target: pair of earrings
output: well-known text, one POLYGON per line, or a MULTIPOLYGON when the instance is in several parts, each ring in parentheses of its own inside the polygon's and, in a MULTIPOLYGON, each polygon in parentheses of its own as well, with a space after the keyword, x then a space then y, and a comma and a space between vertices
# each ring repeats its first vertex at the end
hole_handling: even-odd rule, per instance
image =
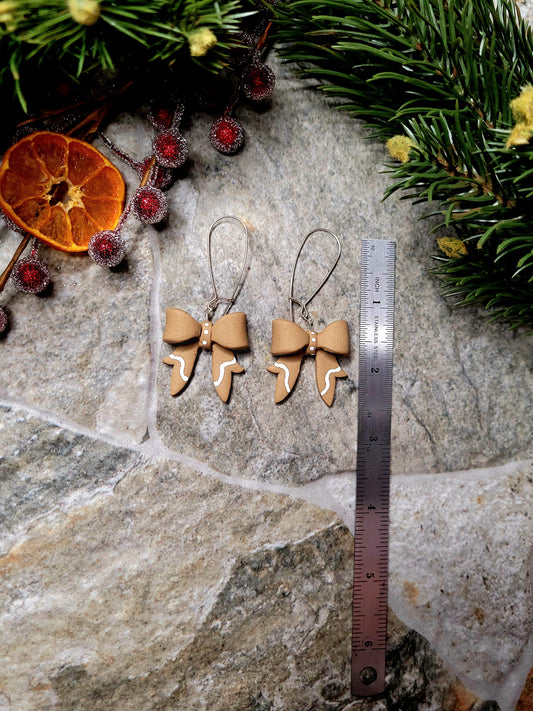
MULTIPOLYGON (((200 323, 184 310, 174 307, 167 309, 163 341, 177 346, 171 355, 164 358, 163 362, 172 366, 170 389, 172 395, 178 395, 189 383, 200 348, 212 351, 212 378, 217 394, 225 403, 229 399, 233 373, 244 373, 244 368, 238 363, 234 352, 248 349, 247 321, 244 312, 229 313, 243 285, 248 268, 249 244, 249 231, 244 222, 235 216, 225 216, 215 221, 211 226, 208 237, 209 268, 214 294, 206 306, 204 320, 200 323), (243 229, 245 240, 245 251, 242 265, 235 289, 231 297, 227 298, 219 296, 213 272, 212 251, 212 235, 221 224, 229 222, 239 225, 243 229), (226 304, 222 316, 215 322, 211 321, 220 304, 226 304)), ((303 358, 307 355, 315 356, 316 381, 321 398, 329 407, 333 402, 336 380, 347 375, 338 364, 337 357, 349 355, 349 334, 347 321, 341 320, 332 322, 320 332, 315 330, 307 307, 327 281, 335 268, 341 255, 340 240, 329 230, 318 228, 310 232, 303 241, 296 256, 290 283, 289 310, 290 319, 273 319, 271 353, 279 358, 266 369, 276 374, 275 403, 282 402, 292 391, 298 378, 303 358), (337 243, 337 253, 332 265, 319 285, 307 300, 294 298, 294 284, 296 269, 303 249, 309 238, 319 232, 329 234, 337 243), (300 308, 300 314, 307 326, 306 330, 294 322, 294 304, 300 308)))

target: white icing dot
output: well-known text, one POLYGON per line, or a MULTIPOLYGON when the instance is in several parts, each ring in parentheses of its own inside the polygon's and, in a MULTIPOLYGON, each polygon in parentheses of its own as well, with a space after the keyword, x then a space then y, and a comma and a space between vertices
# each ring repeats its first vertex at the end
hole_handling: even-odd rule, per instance
POLYGON ((312 340, 311 338, 312 342, 316 342, 316 338, 312 338, 312 340))
POLYGON ((312 351, 316 349, 315 348, 314 346, 310 346, 310 350, 312 351))
POLYGON ((203 345, 207 345, 207 341, 205 340, 203 340, 202 343, 203 345))
POLYGON ((204 334, 207 335, 208 335, 209 331, 206 329, 205 331, 204 329, 204 334))

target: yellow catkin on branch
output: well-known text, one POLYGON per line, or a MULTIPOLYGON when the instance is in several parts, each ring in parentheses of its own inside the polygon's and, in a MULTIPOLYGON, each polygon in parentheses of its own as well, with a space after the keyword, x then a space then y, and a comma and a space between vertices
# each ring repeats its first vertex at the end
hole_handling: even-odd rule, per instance
POLYGON ((445 255, 451 258, 458 258, 462 256, 466 256, 468 253, 467 249, 463 241, 458 238, 452 237, 443 237, 436 240, 439 247, 445 255))
POLYGON ((88 26, 94 25, 97 21, 99 19, 101 10, 99 0, 67 0, 67 6, 70 14, 74 21, 80 24, 88 26))
POLYGON ((217 44, 217 37, 209 28, 205 27, 194 30, 187 37, 189 44, 190 52, 191 56, 196 57, 204 56, 209 50, 217 44))
POLYGON ((527 85, 521 89, 521 94, 510 102, 510 106, 515 123, 515 125, 510 134, 506 144, 507 148, 523 145, 527 145, 533 135, 533 85, 527 85))
POLYGON ((533 125, 529 125, 525 123, 521 122, 516 124, 512 130, 506 143, 506 148, 510 148, 514 146, 524 145, 528 144, 533 133, 533 125))
POLYGON ((4 23, 8 32, 12 32, 16 29, 15 12, 18 3, 14 0, 2 0, 0 3, 0 23, 4 23))
POLYGON ((514 99, 510 102, 510 106, 515 122, 529 124, 533 123, 533 85, 526 85, 522 90, 519 96, 514 99))
POLYGON ((391 157, 404 163, 408 162, 410 158, 410 151, 417 146, 408 136, 402 135, 396 135, 389 139, 386 145, 391 157))

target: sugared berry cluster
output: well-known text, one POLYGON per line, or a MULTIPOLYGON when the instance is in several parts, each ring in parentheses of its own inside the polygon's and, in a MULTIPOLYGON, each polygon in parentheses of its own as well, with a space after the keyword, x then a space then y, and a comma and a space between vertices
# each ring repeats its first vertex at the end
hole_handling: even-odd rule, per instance
POLYGON ((211 143, 216 150, 223 154, 230 155, 238 151, 243 144, 244 136, 243 128, 239 121, 228 115, 223 115, 214 122, 211 127, 209 136, 211 143))
POLYGON ((88 245, 88 252, 90 257, 98 264, 105 266, 112 267, 116 266, 122 262, 125 256, 125 247, 123 239, 118 235, 116 231, 104 231, 94 234, 88 245))
POLYGON ((268 34, 271 26, 268 5, 276 4, 274 0, 256 0, 258 11, 254 25, 249 31, 243 31, 239 33, 239 46, 234 49, 230 64, 237 79, 233 95, 220 117, 212 124, 210 132, 210 140, 215 149, 223 154, 230 155, 236 153, 241 147, 244 141, 244 132, 242 126, 233 114, 238 103, 243 97, 256 104, 264 102, 271 98, 275 83, 275 74, 263 61, 268 34))
POLYGON ((216 119, 211 127, 209 136, 211 143, 216 150, 227 155, 232 155, 240 149, 244 141, 244 133, 243 128, 239 121, 232 115, 235 107, 242 95, 250 101, 257 103, 263 102, 271 98, 275 83, 275 74, 265 63, 260 60, 260 49, 253 37, 243 34, 241 40, 245 46, 244 51, 245 60, 241 64, 240 78, 233 97, 226 108, 222 116, 216 119))
POLYGON ((115 267, 125 258, 125 247, 120 232, 130 212, 140 221, 145 224, 155 224, 164 220, 168 212, 168 202, 163 191, 169 187, 174 179, 176 169, 183 166, 188 156, 188 143, 178 130, 184 111, 183 105, 179 102, 173 110, 166 105, 153 103, 147 113, 147 119, 157 132, 152 142, 153 153, 140 161, 133 160, 104 135, 99 135, 111 150, 134 169, 141 178, 141 185, 134 193, 130 203, 123 213, 115 230, 96 233, 89 242, 88 251, 93 260, 103 266, 115 267))
MULTIPOLYGON (((189 152, 187 142, 179 130, 185 108, 180 101, 172 109, 166 101, 153 102, 147 112, 147 119, 156 132, 152 142, 152 154, 139 161, 132 159, 103 134, 97 134, 114 153, 136 171, 141 181, 114 230, 101 231, 93 235, 88 244, 88 253, 95 262, 103 266, 116 267, 123 261, 126 251, 121 231, 130 214, 145 224, 155 224, 165 219, 168 211, 168 204, 164 191, 169 188, 176 176, 176 170, 185 164, 189 152)), ((261 59, 269 26, 268 15, 261 4, 258 23, 253 33, 242 32, 240 38, 241 46, 236 52, 233 70, 237 77, 232 97, 222 113, 212 124, 209 135, 210 142, 218 152, 228 155, 236 153, 243 145, 244 132, 241 124, 233 115, 238 102, 243 98, 256 103, 264 102, 271 97, 275 82, 274 73, 261 59)), ((50 270, 37 256, 39 240, 34 240, 31 256, 17 260, 11 271, 11 279, 17 288, 27 293, 42 294, 50 284, 50 270)), ((5 334, 10 326, 6 310, 0 306, 0 335, 5 334)), ((4 216, 9 225, 16 231, 21 230, 4 216)), ((264 0, 272 4, 274 0, 264 0)))

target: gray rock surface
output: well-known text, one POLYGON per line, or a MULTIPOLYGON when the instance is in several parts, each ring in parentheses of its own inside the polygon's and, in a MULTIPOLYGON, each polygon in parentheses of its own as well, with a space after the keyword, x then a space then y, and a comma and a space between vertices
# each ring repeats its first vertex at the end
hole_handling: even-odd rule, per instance
MULTIPOLYGON (((531 518, 533 490, 532 463, 519 462, 492 469, 465 472, 396 476, 392 480, 389 580, 389 603, 402 619, 423 634, 446 663, 453 667, 465 684, 483 698, 497 698, 505 709, 513 710, 531 663, 533 623, 531 588, 531 560, 533 556, 533 524, 531 518)), ((335 510, 353 530, 354 502, 353 473, 327 477, 299 489, 300 495, 308 501, 335 510)))
POLYGON ((487 471, 473 472, 468 475, 444 475, 431 477, 431 488, 422 476, 393 487, 391 563, 392 606, 403 613, 402 619, 417 618, 419 626, 445 657, 455 658, 459 675, 469 682, 469 687, 479 691, 515 683, 513 677, 533 634, 533 600, 531 596, 530 564, 533 554, 533 466, 529 465, 495 472, 487 471), (460 619, 464 635, 463 641, 452 631, 460 619))
MULTIPOLYGON (((167 226, 160 230, 127 222, 128 269, 108 271, 84 258, 46 251, 55 286, 49 297, 21 296, 9 285, 2 298, 12 317, 12 328, 2 342, 0 381, 1 644, 5 664, 0 687, 0 708, 15 710, 126 708, 226 709, 264 711, 411 709, 468 709, 495 698, 503 711, 512 711, 533 659, 528 573, 531 559, 530 468, 521 462, 532 455, 533 360, 530 340, 485 322, 477 310, 454 310, 439 295, 440 284, 428 272, 435 247, 430 223, 416 221, 422 212, 396 197, 381 203, 388 179, 378 171, 386 155, 357 122, 331 109, 323 98, 305 90, 287 68, 279 67, 276 95, 268 112, 238 109, 248 135, 244 150, 232 159, 215 153, 208 144, 209 115, 193 116, 187 135, 192 150, 188 172, 168 193, 171 206, 167 226), (388 696, 368 702, 348 697, 351 540, 357 412, 357 344, 360 241, 367 236, 397 241, 397 293, 393 435, 393 524, 391 536, 391 604, 409 628, 390 617, 388 696), (226 213, 246 219, 252 231, 252 264, 235 309, 247 312, 251 350, 238 356, 247 372, 236 377, 229 405, 220 402, 210 379, 210 354, 202 352, 188 388, 176 399, 169 395, 170 368, 160 361, 172 348, 161 342, 165 308, 179 305, 200 320, 211 293, 206 248, 209 224, 226 213), (318 225, 334 230, 342 240, 343 254, 335 273, 309 307, 318 327, 341 317, 350 323, 352 353, 340 361, 349 376, 339 382, 331 410, 318 397, 311 359, 306 360, 293 395, 282 405, 273 404, 274 376, 268 372, 271 319, 288 316, 289 273, 304 234, 318 225), (504 465, 488 473, 463 470, 504 465)), ((149 151, 151 133, 140 117, 124 115, 109 129, 110 135, 139 158, 149 151)), ((232 231, 215 248, 217 273, 224 296, 240 259, 240 238, 232 231)), ((327 260, 329 247, 306 254, 302 274, 312 279, 327 260)), ((0 259, 7 262, 17 240, 4 229, 0 233, 0 259)), ((136 180, 124 169, 131 190, 136 180)), ((313 287, 303 279, 302 294, 313 287)))
MULTIPOLYGON (((141 442, 150 419, 150 335, 153 356, 158 360, 172 349, 159 341, 167 306, 182 306, 200 320, 211 293, 206 248, 209 224, 226 213, 244 218, 253 229, 251 268, 235 308, 248 314, 251 350, 240 357, 247 373, 234 379, 234 398, 223 408, 210 383, 210 358, 203 352, 190 385, 177 399, 168 394, 169 366, 159 364, 157 426, 165 443, 226 473, 299 484, 319 478, 323 473, 351 469, 355 455, 359 254, 362 238, 392 238, 398 243, 393 470, 397 473, 454 470, 496 464, 533 455, 529 413, 533 404, 533 361, 529 341, 484 321, 476 311, 452 310, 439 294, 440 284, 428 271, 435 248, 430 222, 416 222, 422 211, 396 198, 380 202, 388 180, 377 168, 386 159, 383 147, 364 138, 364 130, 357 122, 329 108, 323 98, 302 89, 287 68, 278 67, 278 88, 270 110, 259 114, 244 106, 240 115, 248 133, 244 151, 232 158, 214 152, 207 139, 210 116, 194 116, 188 134, 192 157, 188 173, 168 194, 171 205, 167 229, 142 228, 131 218, 127 225, 128 269, 115 274, 82 257, 46 251, 54 278, 53 296, 45 298, 16 294, 10 285, 4 300, 13 317, 13 328, 6 338, 0 384, 4 395, 46 409, 128 443, 141 442), (317 396, 311 359, 306 360, 294 394, 280 406, 273 403, 274 376, 264 370, 273 361, 269 351, 272 318, 287 317, 290 274, 298 246, 306 233, 318 225, 334 230, 342 241, 343 255, 330 281, 309 307, 319 328, 334 319, 345 318, 351 326, 352 354, 341 361, 349 377, 338 382, 334 408, 327 409, 317 396), (156 248, 152 264, 149 236, 156 248), (150 322, 150 289, 154 289, 150 322)), ((150 150, 150 130, 138 119, 126 114, 108 133, 138 159, 150 150)), ((229 233, 220 276, 224 277, 240 257, 240 243, 229 233)), ((325 259, 318 242, 309 251, 303 272, 325 259)), ((17 240, 4 229, 0 256, 6 261, 17 240)), ((131 188, 136 183, 130 169, 123 168, 131 188)))
MULTIPOLYGON (((1 301, 9 313, 12 326, 2 344, 2 369, 0 375, 0 388, 2 396, 68 419, 77 425, 94 429, 105 435, 118 432, 125 442, 133 443, 141 440, 147 428, 146 416, 148 385, 150 371, 149 328, 149 304, 153 265, 150 245, 143 230, 132 222, 129 229, 127 266, 119 271, 104 270, 85 255, 69 255, 42 247, 40 256, 47 262, 52 274, 53 286, 50 296, 36 296, 17 292, 9 282, 1 301)), ((18 237, 4 228, 0 233, 0 259, 3 264, 8 262, 18 243, 18 237)))
MULTIPOLYGON (((59 477, 65 496, 56 504, 48 497, 49 511, 28 525, 24 535, 0 560, 0 627, 2 631, 2 691, 7 709, 136 709, 229 709, 235 711, 304 709, 401 708, 405 711, 453 709, 461 688, 424 639, 390 615, 387 692, 380 701, 352 702, 349 691, 352 537, 337 516, 290 497, 249 491, 195 473, 173 462, 145 462, 140 456, 119 448, 113 452, 113 485, 86 492, 84 502, 68 495, 73 485, 59 477)), ((69 464, 74 482, 84 475, 83 459, 109 458, 108 446, 78 435, 75 450, 61 454, 63 465, 69 464)), ((34 436, 38 443, 71 438, 71 433, 49 426, 34 436)), ((15 471, 5 473, 4 489, 21 490, 15 471)), ((18 497, 17 511, 27 514, 23 495, 18 497)), ((36 475, 23 466, 30 480, 36 475)), ((1 413, 4 420, 14 413, 1 413)))
POLYGON ((74 503, 112 485, 116 478, 118 468, 126 470, 133 456, 128 450, 118 449, 100 439, 96 442, 80 432, 58 427, 54 424, 19 408, 15 410, 5 407, 0 407, 2 415, 0 422, 1 455, 0 498, 0 555, 7 555, 10 546, 31 522, 38 519, 66 501, 74 503))
MULTIPOLYGON (((162 324, 167 306, 180 306, 202 320, 204 305, 211 296, 207 259, 207 234, 212 221, 225 214, 237 214, 253 227, 251 268, 235 309, 248 313, 251 350, 239 358, 247 372, 234 380, 234 395, 228 407, 222 408, 210 383, 210 359, 199 358, 196 374, 183 394, 173 400, 168 394, 169 367, 161 364, 158 375, 158 428, 166 444, 200 458, 218 470, 266 480, 305 483, 324 474, 352 468, 355 458, 358 302, 360 245, 363 238, 389 238, 398 241, 393 470, 396 474, 463 469, 496 464, 533 455, 530 414, 533 404, 533 361, 530 343, 498 326, 487 324, 478 312, 454 310, 441 298, 439 281, 428 273, 436 249, 429 222, 416 222, 422 211, 396 198, 380 202, 388 180, 376 168, 386 159, 383 147, 364 138, 364 128, 346 116, 329 110, 326 131, 320 132, 321 111, 328 111, 323 98, 298 90, 294 78, 283 69, 271 110, 258 116, 248 109, 241 112, 248 136, 243 153, 231 158, 213 152, 205 141, 210 118, 195 116, 190 135, 192 163, 187 181, 177 186, 171 222, 174 239, 161 239, 160 313, 162 324), (332 320, 345 317, 351 328, 352 354, 341 363, 350 376, 338 382, 334 405, 329 411, 317 395, 312 362, 306 361, 293 395, 279 406, 273 402, 274 376, 264 370, 273 360, 269 352, 271 319, 288 316, 289 280, 297 249, 308 231, 320 225, 335 231, 342 241, 343 255, 331 279, 310 306, 319 329, 332 320)), ((331 254, 328 242, 324 257, 318 240, 310 249, 304 271, 331 254)), ((240 259, 240 235, 228 233, 226 256, 240 259)), ((172 347, 164 344, 160 353, 167 356, 172 347)))

